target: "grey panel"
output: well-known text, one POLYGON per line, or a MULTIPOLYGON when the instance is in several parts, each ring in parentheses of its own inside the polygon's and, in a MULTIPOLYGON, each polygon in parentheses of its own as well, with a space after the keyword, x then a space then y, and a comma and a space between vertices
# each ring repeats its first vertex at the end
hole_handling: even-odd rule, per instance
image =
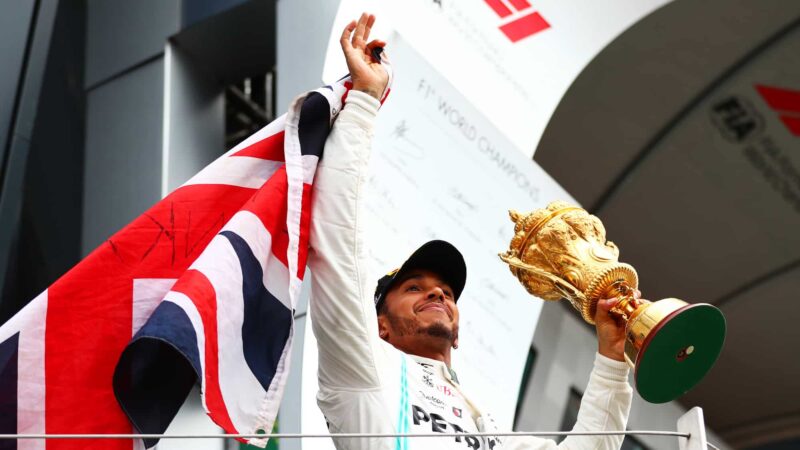
MULTIPOLYGON (((213 422, 204 410, 199 386, 195 385, 165 432, 165 434, 205 434, 209 435, 222 434, 223 430, 213 422)), ((225 439, 199 439, 163 439, 153 448, 157 450, 223 450, 225 446, 225 439)))
POLYGON ((207 72, 224 84, 239 82, 244 78, 269 72, 275 67, 275 0, 252 0, 222 12, 185 29, 175 36, 173 42, 203 65, 207 72))
POLYGON ((213 78, 203 71, 193 59, 178 48, 172 47, 167 53, 170 65, 167 96, 169 96, 167 116, 168 136, 168 152, 166 189, 163 195, 174 190, 222 154, 225 150, 224 133, 224 97, 222 91, 213 78))
POLYGON ((88 9, 86 66, 85 79, 86 86, 91 86, 134 65, 163 52, 167 37, 179 31, 180 13, 180 0, 88 0, 88 9))
POLYGON ((0 6, 0 60, 3 64, 0 64, 0 164, 2 163, 6 149, 8 130, 11 124, 20 75, 33 12, 34 2, 2 2, 0 6))
POLYGON ((305 91, 319 87, 322 80, 322 71, 331 29, 340 1, 291 0, 277 2, 277 102, 276 107, 278 114, 283 113, 295 96, 305 91), (312 23, 308 20, 312 13, 314 18, 312 23))
MULTIPOLYGON (((302 395, 314 396, 317 392, 302 392, 302 384, 303 358, 305 342, 305 327, 309 325, 308 304, 311 293, 311 276, 307 271, 301 287, 300 294, 295 308, 294 335, 291 353, 291 360, 290 375, 287 380, 284 392, 284 399, 281 403, 279 414, 279 433, 300 433, 302 429, 302 395)), ((280 450, 300 450, 304 448, 314 448, 313 444, 303 444, 303 440, 297 439, 288 439, 280 442, 280 450)))
MULTIPOLYGON (((284 390, 283 400, 280 405, 278 426, 281 433, 300 433, 302 429, 301 425, 302 419, 302 395, 315 395, 315 392, 302 392, 302 378, 304 337, 305 329, 308 324, 308 316, 302 316, 294 320, 294 340, 291 352, 291 374, 288 378, 284 390)), ((288 439, 280 442, 280 450, 303 450, 303 442, 299 439, 288 439)), ((306 444, 306 448, 314 448, 306 444)))
POLYGON ((17 244, 18 229, 22 203, 21 193, 29 155, 30 145, 38 108, 42 85, 58 3, 56 0, 51 0, 40 3, 38 15, 35 19, 35 27, 31 35, 26 66, 19 88, 13 126, 9 131, 7 156, 0 167, 0 287, 4 286, 11 252, 17 244))
POLYGON ((182 9, 182 27, 184 28, 208 18, 216 15, 226 10, 234 7, 246 2, 248 0, 183 0, 182 9))
MULTIPOLYGON (((19 231, 11 240, 19 250, 11 253, 0 308, 0 322, 9 317, 63 274, 80 259, 80 237, 84 140, 84 92, 82 87, 85 9, 78 1, 60 1, 58 6, 43 79, 41 85, 35 119, 27 117, 34 122, 25 167, 12 166, 12 178, 24 172, 23 184, 12 194, 21 196, 21 211, 18 217, 19 231)), ((14 214, 3 215, 1 221, 14 221, 14 214)), ((40 8, 39 19, 44 17, 40 8)))
POLYGON ((164 70, 163 59, 159 59, 90 92, 87 99, 87 124, 84 181, 84 208, 82 238, 82 252, 86 255, 95 247, 160 199, 162 152, 162 135, 164 70))

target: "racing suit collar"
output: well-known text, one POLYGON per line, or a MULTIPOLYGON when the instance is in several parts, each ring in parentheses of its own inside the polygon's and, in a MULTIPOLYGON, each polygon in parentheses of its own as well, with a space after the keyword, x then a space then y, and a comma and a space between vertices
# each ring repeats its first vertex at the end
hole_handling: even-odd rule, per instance
POLYGON ((459 384, 458 378, 456 372, 451 368, 441 361, 423 357, 416 355, 408 354, 413 360, 419 364, 428 365, 436 368, 441 374, 444 378, 456 384, 459 384))

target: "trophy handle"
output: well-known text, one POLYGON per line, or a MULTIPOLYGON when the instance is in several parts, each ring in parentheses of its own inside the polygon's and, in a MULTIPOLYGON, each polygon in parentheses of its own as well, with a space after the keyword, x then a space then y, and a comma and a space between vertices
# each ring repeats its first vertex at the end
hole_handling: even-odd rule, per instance
POLYGON ((498 255, 504 262, 513 267, 527 271, 550 282, 563 297, 569 299, 575 299, 582 303, 587 301, 586 297, 583 293, 570 283, 563 279, 536 267, 525 263, 516 257, 501 253, 498 255))

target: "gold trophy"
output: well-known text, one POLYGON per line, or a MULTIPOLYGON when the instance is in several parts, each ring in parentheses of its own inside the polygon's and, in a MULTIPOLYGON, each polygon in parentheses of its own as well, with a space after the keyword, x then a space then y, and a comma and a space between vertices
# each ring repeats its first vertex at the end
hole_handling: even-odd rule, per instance
POLYGON ((626 330, 625 358, 634 370, 636 389, 644 399, 653 403, 664 403, 675 399, 689 390, 704 377, 719 355, 725 338, 725 320, 720 310, 709 304, 691 304, 673 297, 653 302, 636 298, 633 293, 638 287, 638 275, 632 266, 618 261, 619 251, 615 244, 606 240, 606 232, 601 221, 583 209, 557 200, 544 208, 525 214, 509 211, 515 230, 509 250, 500 257, 530 294, 549 301, 567 298, 587 323, 594 324, 597 301, 604 298, 621 298, 610 313, 625 322, 626 330))

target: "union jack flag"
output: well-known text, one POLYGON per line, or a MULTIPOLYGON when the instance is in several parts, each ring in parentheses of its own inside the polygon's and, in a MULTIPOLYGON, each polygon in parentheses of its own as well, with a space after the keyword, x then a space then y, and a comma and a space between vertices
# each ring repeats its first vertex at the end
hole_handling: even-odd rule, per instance
MULTIPOLYGON (((309 238, 311 187, 326 137, 351 85, 346 78, 297 98, 286 113, 225 154, 114 235, 0 328, 0 433, 163 433, 196 382, 200 383, 204 408, 212 419, 229 433, 253 434, 272 429, 289 369, 293 311, 305 270, 309 238)), ((129 440, 0 440, 0 448, 39 449, 132 449, 136 443, 129 440)))

